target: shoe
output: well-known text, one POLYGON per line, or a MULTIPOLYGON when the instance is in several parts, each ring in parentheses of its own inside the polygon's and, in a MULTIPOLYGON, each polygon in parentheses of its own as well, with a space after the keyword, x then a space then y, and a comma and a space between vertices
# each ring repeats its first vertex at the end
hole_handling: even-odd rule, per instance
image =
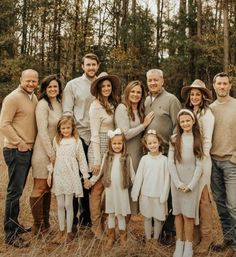
POLYGON ((175 236, 172 234, 174 233, 168 234, 165 233, 161 238, 160 241, 161 244, 167 246, 174 245, 175 241, 175 236))
POLYGON ((17 248, 21 248, 19 249, 29 247, 30 243, 21 238, 21 237, 18 236, 13 239, 9 240, 7 240, 4 242, 7 244, 13 246, 17 248))
POLYGON ((106 250, 110 250, 113 246, 115 241, 115 228, 110 228, 112 229, 108 229, 108 238, 105 248, 106 246, 106 250))
POLYGON ((26 229, 23 225, 19 225, 17 230, 17 234, 20 235, 26 233, 28 233, 32 231, 32 228, 31 227, 27 228, 26 229))
POLYGON ((236 257, 236 250, 234 250, 232 256, 232 257, 236 257))
POLYGON ((209 248, 213 251, 216 252, 221 252, 225 250, 228 246, 232 245, 233 241, 232 239, 224 239, 224 240, 222 244, 211 244, 213 245, 209 248))

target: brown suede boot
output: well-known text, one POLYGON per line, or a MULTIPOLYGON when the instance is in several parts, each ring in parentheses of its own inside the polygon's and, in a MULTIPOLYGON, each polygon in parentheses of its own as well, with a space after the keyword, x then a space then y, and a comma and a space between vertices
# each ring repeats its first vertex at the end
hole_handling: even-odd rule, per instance
POLYGON ((51 192, 49 191, 50 192, 45 192, 43 198, 43 212, 44 228, 47 230, 49 230, 50 226, 49 219, 50 206, 51 202, 51 192))
POLYGON ((201 241, 197 246, 194 251, 195 253, 199 254, 203 254, 207 253, 210 247, 213 242, 212 229, 212 206, 209 200, 204 200, 204 202, 201 198, 199 209, 200 209, 200 233, 201 241))
POLYGON ((69 232, 68 234, 67 232, 66 243, 70 243, 72 240, 73 242, 74 236, 75 235, 71 232, 69 232))
POLYGON ((119 230, 120 240, 121 247, 122 246, 126 246, 127 240, 127 231, 125 230, 119 230))
POLYGON ((115 240, 115 228, 108 229, 108 233, 107 231, 108 236, 108 240, 106 245, 106 249, 108 249, 108 250, 112 248, 114 244, 115 240))
POLYGON ((66 242, 67 240, 67 233, 66 235, 65 231, 59 231, 56 235, 51 242, 51 243, 56 244, 62 244, 66 242))
POLYGON ((43 196, 38 196, 40 197, 30 197, 30 205, 32 214, 34 221, 32 229, 32 233, 35 235, 39 234, 40 233, 44 230, 43 213, 43 196))

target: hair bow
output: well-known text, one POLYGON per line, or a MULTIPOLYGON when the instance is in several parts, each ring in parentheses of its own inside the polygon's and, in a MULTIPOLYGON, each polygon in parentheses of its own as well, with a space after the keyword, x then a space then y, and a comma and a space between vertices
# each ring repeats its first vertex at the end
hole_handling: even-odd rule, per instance
POLYGON ((152 134, 156 135, 156 133, 157 135, 156 130, 152 129, 149 129, 147 132, 147 134, 152 134))
POLYGON ((113 131, 111 130, 109 130, 107 134, 109 138, 112 138, 116 135, 121 135, 122 133, 120 128, 117 128, 117 129, 113 131))

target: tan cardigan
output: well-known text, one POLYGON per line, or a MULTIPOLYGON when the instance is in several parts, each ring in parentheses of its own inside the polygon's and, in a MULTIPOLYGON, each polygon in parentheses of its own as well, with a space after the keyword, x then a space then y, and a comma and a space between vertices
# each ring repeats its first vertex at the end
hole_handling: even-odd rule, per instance
POLYGON ((34 143, 37 131, 36 121, 35 114, 35 110, 37 103, 37 97, 33 94, 31 100, 29 96, 19 85, 19 87, 6 96, 3 102, 0 118, 0 130, 3 134, 5 138, 4 142, 4 146, 11 148, 17 148, 20 143, 23 142, 32 147, 34 143))

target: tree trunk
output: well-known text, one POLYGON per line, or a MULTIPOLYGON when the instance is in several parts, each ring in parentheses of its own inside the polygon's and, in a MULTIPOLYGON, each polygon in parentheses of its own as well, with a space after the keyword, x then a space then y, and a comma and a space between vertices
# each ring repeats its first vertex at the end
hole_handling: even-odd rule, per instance
POLYGON ((228 0, 224 0, 223 3, 223 8, 224 26, 224 71, 227 72, 228 72, 229 60, 229 29, 228 12, 228 0))

